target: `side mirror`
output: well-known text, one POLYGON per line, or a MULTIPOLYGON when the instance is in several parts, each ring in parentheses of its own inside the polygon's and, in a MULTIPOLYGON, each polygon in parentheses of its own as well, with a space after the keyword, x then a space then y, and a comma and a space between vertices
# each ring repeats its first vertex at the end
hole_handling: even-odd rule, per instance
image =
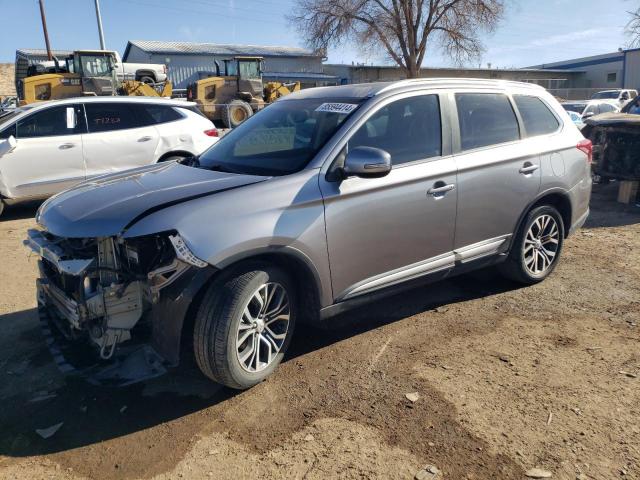
POLYGON ((592 112, 587 112, 582 115, 582 118, 583 120, 591 117, 595 115, 595 112, 591 111, 592 112))
POLYGON ((621 99, 624 101, 629 100, 629 94, 626 92, 622 94, 621 99))
POLYGON ((16 148, 17 144, 17 142, 14 136, 11 136, 4 140, 0 140, 0 157, 4 155, 5 154, 10 153, 16 148))
POLYGON ((388 175, 392 168, 391 159, 391 155, 384 150, 372 147, 361 146, 355 148, 348 153, 344 163, 342 170, 345 178, 351 176, 355 176, 363 178, 379 178, 388 175))

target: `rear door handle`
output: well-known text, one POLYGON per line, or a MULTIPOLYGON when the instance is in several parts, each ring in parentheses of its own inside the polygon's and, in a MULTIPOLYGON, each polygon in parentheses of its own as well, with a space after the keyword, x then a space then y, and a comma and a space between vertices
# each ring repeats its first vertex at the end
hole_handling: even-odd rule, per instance
POLYGON ((73 143, 64 143, 66 144, 61 144, 59 147, 59 149, 64 150, 74 148, 76 145, 73 143))
POLYGON ((152 137, 150 136, 144 136, 140 138, 139 137, 138 142, 146 142, 152 140, 152 137))
POLYGON ((519 173, 526 175, 530 174, 536 171, 539 167, 539 165, 532 164, 528 162, 524 164, 522 168, 520 168, 519 173))
POLYGON ((444 183, 442 182, 437 182, 434 186, 428 190, 426 194, 434 196, 442 195, 454 189, 455 189, 455 184, 447 184, 441 185, 444 183))

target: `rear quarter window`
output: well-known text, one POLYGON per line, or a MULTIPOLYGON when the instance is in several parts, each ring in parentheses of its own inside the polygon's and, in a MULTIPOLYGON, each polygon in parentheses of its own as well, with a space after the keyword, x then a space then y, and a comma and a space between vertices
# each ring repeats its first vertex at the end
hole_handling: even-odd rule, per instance
POLYGON ((136 128, 141 127, 142 125, 131 106, 125 103, 85 103, 85 107, 88 124, 89 133, 94 133, 136 128))
POLYGON ((514 141, 520 138, 519 126, 515 113, 507 96, 503 94, 483 93, 460 93, 455 95, 458 114, 462 150, 467 150, 514 141))
POLYGON ((550 134, 558 130, 560 124, 556 117, 542 100, 535 96, 515 95, 514 100, 523 122, 526 133, 528 137, 550 134))
POLYGON ((183 118, 183 115, 179 113, 175 107, 164 105, 150 105, 135 105, 134 109, 142 122, 146 125, 154 125, 172 122, 183 118))

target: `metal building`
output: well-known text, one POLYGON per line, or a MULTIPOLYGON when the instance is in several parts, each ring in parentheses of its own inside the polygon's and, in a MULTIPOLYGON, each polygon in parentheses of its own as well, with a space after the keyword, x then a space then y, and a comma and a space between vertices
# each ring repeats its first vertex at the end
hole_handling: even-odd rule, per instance
POLYGON ((539 65, 531 67, 544 70, 551 69, 578 70, 585 72, 585 78, 589 86, 593 89, 640 88, 640 49, 634 49, 624 50, 620 49, 620 51, 587 57, 579 58, 539 65))
POLYGON ((182 89, 205 75, 215 73, 215 60, 222 65, 222 61, 237 56, 258 56, 264 58, 264 69, 263 76, 265 80, 292 81, 301 81, 302 88, 337 84, 338 78, 323 73, 322 61, 323 57, 307 49, 292 47, 246 45, 181 42, 149 41, 129 41, 124 52, 123 61, 137 63, 159 63, 167 65, 169 79, 177 89, 182 89))
MULTIPOLYGON (((36 64, 48 61, 47 51, 43 49, 21 49, 16 50, 15 71, 15 80, 16 90, 19 90, 19 81, 27 76, 27 70, 30 65, 36 64)), ((73 53, 72 51, 62 50, 52 50, 52 55, 58 58, 63 66, 64 64, 64 58, 67 57, 73 53)))

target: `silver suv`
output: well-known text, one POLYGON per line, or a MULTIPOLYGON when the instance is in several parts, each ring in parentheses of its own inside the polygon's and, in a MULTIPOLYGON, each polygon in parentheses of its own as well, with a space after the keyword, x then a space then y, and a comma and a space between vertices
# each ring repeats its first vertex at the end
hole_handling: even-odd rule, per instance
MULTIPOLYGON (((90 181, 47 200, 37 214, 38 230, 30 231, 26 242, 41 256, 38 298, 42 319, 58 326, 74 344, 91 344, 107 364, 99 376, 129 381, 154 375, 179 362, 181 347, 192 345, 198 366, 211 379, 237 389, 249 388, 271 374, 283 358, 297 321, 322 321, 351 306, 423 280, 434 280, 497 263, 506 276, 525 284, 538 283, 551 273, 559 260, 564 239, 582 225, 589 214, 591 143, 583 138, 561 106, 543 89, 534 85, 492 81, 439 79, 406 81, 311 89, 285 97, 248 120, 199 157, 140 168, 90 181), (144 358, 147 367, 121 369, 134 363, 133 358, 144 358)), ((71 348, 67 341, 64 348, 53 350, 59 360, 71 348)))

